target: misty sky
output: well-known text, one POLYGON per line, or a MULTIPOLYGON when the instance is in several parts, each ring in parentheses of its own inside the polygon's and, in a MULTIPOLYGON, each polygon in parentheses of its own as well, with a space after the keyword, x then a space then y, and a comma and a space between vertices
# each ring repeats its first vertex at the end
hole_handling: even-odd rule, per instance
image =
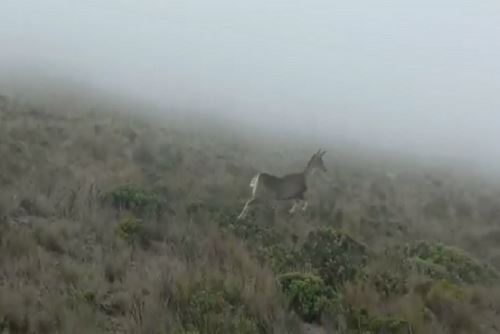
POLYGON ((290 1, 262 0, 243 1, 225 0, 201 1, 184 0, 100 1, 80 0, 2 0, 0 4, 0 66, 5 69, 38 67, 46 71, 66 74, 114 90, 189 109, 216 111, 270 127, 300 131, 313 137, 336 136, 379 147, 489 162, 500 162, 500 2, 496 0, 465 1, 461 0, 329 0, 290 1))

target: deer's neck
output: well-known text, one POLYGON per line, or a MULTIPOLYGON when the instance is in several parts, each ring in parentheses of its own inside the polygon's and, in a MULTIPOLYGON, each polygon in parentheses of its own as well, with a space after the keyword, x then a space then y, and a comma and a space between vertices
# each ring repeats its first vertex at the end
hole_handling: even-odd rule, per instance
POLYGON ((304 176, 307 184, 312 175, 314 174, 316 170, 310 166, 309 165, 305 167, 304 174, 304 176))

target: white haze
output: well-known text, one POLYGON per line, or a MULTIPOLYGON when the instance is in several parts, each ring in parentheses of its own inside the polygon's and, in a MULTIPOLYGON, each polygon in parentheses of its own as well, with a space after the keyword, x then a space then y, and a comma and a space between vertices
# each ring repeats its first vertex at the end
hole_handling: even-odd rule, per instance
POLYGON ((150 100, 165 106, 221 114, 240 121, 234 126, 241 126, 246 122, 270 129, 305 135, 320 141, 345 139, 363 145, 432 157, 463 160, 472 165, 494 167, 500 160, 500 1, 428 0, 415 1, 393 0, 332 0, 290 1, 263 0, 243 1, 225 0, 203 1, 183 0, 169 1, 151 0, 133 1, 47 0, 43 1, 2 0, 0 4, 0 65, 4 71, 35 68, 83 80, 103 88, 150 100))

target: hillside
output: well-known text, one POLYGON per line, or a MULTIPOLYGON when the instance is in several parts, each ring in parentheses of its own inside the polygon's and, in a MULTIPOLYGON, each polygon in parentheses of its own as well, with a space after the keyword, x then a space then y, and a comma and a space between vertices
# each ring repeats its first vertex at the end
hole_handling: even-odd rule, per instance
POLYGON ((131 109, 119 113, 96 103, 88 106, 70 98, 62 103, 17 102, 6 97, 0 101, 0 333, 321 333, 500 333, 500 188, 487 180, 461 175, 453 171, 349 154, 334 145, 325 144, 328 173, 316 175, 308 211, 288 217, 284 204, 275 212, 265 206, 242 221, 235 220, 249 194, 248 182, 258 169, 282 175, 302 168, 316 148, 307 143, 258 140, 235 130, 172 117, 149 115, 131 109))

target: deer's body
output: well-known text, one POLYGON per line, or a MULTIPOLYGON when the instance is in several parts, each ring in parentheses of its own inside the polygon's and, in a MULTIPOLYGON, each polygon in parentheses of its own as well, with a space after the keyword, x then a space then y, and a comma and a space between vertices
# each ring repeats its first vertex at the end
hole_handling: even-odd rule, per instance
POLYGON ((267 173, 259 173, 254 179, 253 185, 250 185, 255 192, 259 191, 260 193, 267 192, 272 199, 281 200, 288 200, 296 198, 303 198, 304 194, 307 190, 306 178, 304 173, 297 173, 286 175, 282 177, 278 177, 267 173), (260 183, 261 187, 256 187, 260 183))
POLYGON ((253 205, 263 201, 288 200, 294 201, 294 204, 290 210, 290 214, 294 212, 299 202, 303 202, 302 210, 306 209, 308 204, 304 197, 308 189, 307 182, 308 177, 314 173, 318 169, 326 170, 323 163, 322 158, 325 152, 317 151, 309 161, 304 171, 290 174, 281 177, 266 173, 259 173, 251 180, 250 185, 252 192, 251 198, 246 202, 244 207, 237 219, 241 219, 245 217, 251 205, 253 205))

